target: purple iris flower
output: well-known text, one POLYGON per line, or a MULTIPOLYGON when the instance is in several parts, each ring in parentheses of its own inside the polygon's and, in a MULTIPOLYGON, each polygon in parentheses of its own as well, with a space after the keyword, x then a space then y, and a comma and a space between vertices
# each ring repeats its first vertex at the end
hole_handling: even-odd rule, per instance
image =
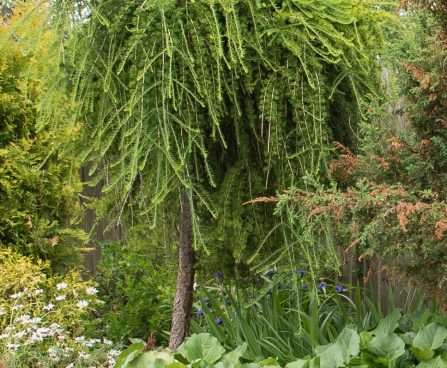
POLYGON ((221 325, 223 322, 222 318, 221 317, 217 317, 215 320, 215 322, 217 325, 221 325))
POLYGON ((338 293, 342 293, 346 291, 346 288, 342 285, 337 285, 335 288, 335 289, 338 293))
POLYGON ((216 272, 215 275, 215 279, 217 280, 221 280, 223 277, 223 273, 219 271, 220 272, 216 272))
POLYGON ((324 290, 325 289, 327 285, 326 282, 320 282, 317 287, 321 290, 324 290))
POLYGON ((304 269, 297 269, 296 271, 298 275, 302 277, 303 276, 307 273, 306 272, 304 269))
POLYGON ((204 314, 202 310, 198 310, 196 315, 200 318, 204 316, 204 314))
POLYGON ((272 277, 275 275, 276 271, 273 269, 271 269, 267 271, 266 274, 267 276, 271 278, 272 277))

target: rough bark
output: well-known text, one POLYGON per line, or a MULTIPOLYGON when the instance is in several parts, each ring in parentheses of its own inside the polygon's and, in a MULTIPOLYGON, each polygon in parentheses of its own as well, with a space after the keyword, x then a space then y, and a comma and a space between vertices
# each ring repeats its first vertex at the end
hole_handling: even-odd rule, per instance
POLYGON ((174 300, 170 338, 169 343, 169 348, 173 350, 177 348, 183 341, 188 334, 190 321, 192 313, 193 297, 193 292, 195 256, 193 245, 193 234, 191 212, 190 202, 186 192, 183 192, 181 202, 180 229, 179 256, 178 273, 177 277, 176 290, 174 300))

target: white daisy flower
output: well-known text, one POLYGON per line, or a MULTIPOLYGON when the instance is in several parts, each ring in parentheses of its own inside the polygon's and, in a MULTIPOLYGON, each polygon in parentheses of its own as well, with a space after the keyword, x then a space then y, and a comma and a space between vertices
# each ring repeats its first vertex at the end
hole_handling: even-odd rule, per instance
POLYGON ((35 325, 40 323, 42 320, 42 318, 38 317, 36 317, 32 319, 31 318, 30 323, 35 325))
POLYGON ((20 323, 21 323, 25 324, 30 323, 31 319, 30 315, 26 314, 20 316, 15 319, 15 322, 20 323))
POLYGON ((117 357, 121 352, 122 351, 112 349, 108 352, 108 356, 111 357, 117 357))
POLYGON ((106 345, 110 345, 109 346, 113 345, 113 342, 104 337, 103 339, 103 343, 106 345))
POLYGON ((84 300, 79 301, 76 305, 78 308, 82 309, 88 306, 89 305, 88 301, 84 300))
POLYGON ((63 282, 59 283, 56 286, 57 290, 61 290, 66 288, 68 286, 67 283, 63 282))
POLYGON ((58 354, 58 350, 54 347, 50 347, 48 350, 48 354, 50 359, 54 361, 58 361, 59 359, 58 354))
POLYGON ((85 336, 80 336, 75 338, 75 342, 81 343, 85 342, 86 339, 85 336))
POLYGON ((90 354, 79 352, 79 357, 82 359, 88 359, 90 356, 90 354))
POLYGON ((94 295, 99 292, 98 291, 95 287, 87 287, 86 292, 89 295, 94 295))
POLYGON ((19 292, 15 293, 11 295, 10 296, 11 299, 19 299, 23 294, 23 292, 19 292))
POLYGON ((21 345, 19 344, 7 343, 6 345, 8 349, 12 352, 16 352, 21 345))
POLYGON ((46 305, 42 308, 45 311, 50 311, 54 309, 54 304, 50 303, 46 305))

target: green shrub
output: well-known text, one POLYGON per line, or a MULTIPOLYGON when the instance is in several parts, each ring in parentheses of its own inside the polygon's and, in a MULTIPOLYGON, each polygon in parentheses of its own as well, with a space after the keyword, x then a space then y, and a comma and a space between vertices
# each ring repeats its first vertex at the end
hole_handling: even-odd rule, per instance
POLYGON ((95 327, 94 311, 101 303, 96 296, 97 290, 92 282, 81 281, 79 273, 72 271, 64 276, 57 275, 48 277, 45 273, 50 265, 46 262, 35 263, 30 259, 10 250, 0 250, 0 310, 0 366, 4 365, 9 368, 42 366, 46 367, 89 366, 97 364, 113 366, 114 358, 119 352, 112 349, 112 342, 106 339, 90 338, 85 337, 95 327))
POLYGON ((105 334, 116 341, 121 340, 127 344, 128 338, 137 337, 146 339, 152 332, 156 334, 158 342, 162 343, 166 341, 171 321, 171 306, 174 294, 175 276, 174 265, 168 266, 166 261, 156 256, 146 242, 140 240, 127 243, 117 242, 108 242, 101 244, 101 259, 98 265, 98 273, 94 275, 105 304, 100 308, 101 324, 105 334))
POLYGON ((0 39, 2 46, 0 56, 0 246, 12 247, 23 254, 51 261, 52 269, 59 270, 80 260, 80 247, 87 238, 78 226, 83 212, 78 198, 82 188, 79 175, 80 162, 73 149, 79 127, 64 126, 54 129, 54 122, 59 119, 65 121, 70 113, 68 99, 57 90, 48 91, 42 78, 45 71, 54 66, 57 61, 48 54, 47 47, 56 36, 51 30, 38 28, 39 21, 35 18, 43 17, 44 9, 32 16, 27 12, 35 7, 37 3, 32 1, 16 7, 14 16, 6 21, 0 23, 0 39), (59 109, 58 114, 45 115, 45 102, 59 109), (39 119, 47 119, 45 128, 39 124, 39 119), (44 91, 47 101, 43 101, 44 91))

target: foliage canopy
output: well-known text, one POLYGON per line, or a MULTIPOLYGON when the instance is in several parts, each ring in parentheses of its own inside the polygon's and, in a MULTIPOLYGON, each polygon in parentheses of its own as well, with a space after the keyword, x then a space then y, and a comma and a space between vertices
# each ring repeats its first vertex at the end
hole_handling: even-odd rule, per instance
POLYGON ((361 99, 378 90, 375 58, 381 46, 381 24, 388 16, 380 2, 343 0, 274 2, 245 0, 241 1, 82 1, 77 2, 58 0, 53 3, 54 18, 66 36, 61 46, 63 50, 62 71, 68 74, 70 100, 76 110, 71 121, 85 120, 85 132, 89 139, 85 151, 85 158, 94 162, 91 172, 96 179, 106 181, 104 192, 113 195, 115 212, 120 222, 125 207, 129 205, 134 213, 145 216, 153 227, 175 208, 180 187, 187 190, 192 209, 196 246, 208 252, 210 244, 218 248, 230 248, 233 259, 241 263, 275 226, 269 210, 241 207, 246 200, 292 184, 303 185, 305 176, 319 177, 324 174, 329 150, 327 142, 338 132, 345 132, 347 142, 353 137, 351 119, 360 116, 361 99), (162 206, 167 203, 174 204, 167 212, 162 206))

